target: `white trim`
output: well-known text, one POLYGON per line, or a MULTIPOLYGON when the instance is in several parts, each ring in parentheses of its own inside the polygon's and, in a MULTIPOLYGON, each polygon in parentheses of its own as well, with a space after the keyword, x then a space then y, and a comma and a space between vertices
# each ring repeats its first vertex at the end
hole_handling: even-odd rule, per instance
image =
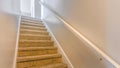
POLYGON ((43 5, 41 5, 41 21, 43 19, 44 9, 43 5))
POLYGON ((31 0, 31 17, 35 17, 35 0, 31 0))
MULTIPOLYGON (((43 18, 44 10, 44 6, 40 4, 41 6, 41 19, 43 19, 42 16, 43 18)), ((40 0, 39 3, 44 2, 44 0, 40 0)))
POLYGON ((21 17, 20 15, 18 25, 17 35, 16 42, 15 53, 14 57, 13 68, 16 68, 17 54, 18 52, 18 45, 19 39, 20 29, 21 17))
POLYGON ((87 45, 91 46, 93 49, 94 50, 98 53, 103 57, 114 66, 117 68, 120 68, 120 65, 110 57, 106 54, 94 44, 84 36, 74 28, 69 24, 56 12, 47 5, 41 2, 39 3, 44 6, 46 8, 53 12, 55 16, 65 24, 72 32, 76 34, 79 38, 80 39, 85 43, 87 43, 87 45))
POLYGON ((44 23, 47 29, 52 37, 52 38, 56 44, 57 47, 58 45, 58 48, 62 54, 62 55, 64 58, 65 62, 69 65, 68 68, 74 68, 74 67, 70 61, 64 50, 62 48, 60 44, 57 40, 52 32, 47 25, 47 23, 43 20, 44 23))

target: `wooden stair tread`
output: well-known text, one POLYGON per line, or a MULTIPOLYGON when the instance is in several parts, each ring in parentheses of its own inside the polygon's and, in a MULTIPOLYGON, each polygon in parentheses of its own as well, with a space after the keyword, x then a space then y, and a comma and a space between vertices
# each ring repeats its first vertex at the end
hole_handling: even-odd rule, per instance
POLYGON ((41 25, 45 25, 41 22, 32 22, 22 21, 21 24, 25 24, 24 23, 28 24, 32 24, 41 25))
POLYGON ((22 30, 21 28, 20 33, 25 34, 37 34, 35 35, 39 34, 40 36, 40 34, 49 35, 49 33, 47 31, 35 30, 23 29, 22 30))
POLYGON ((39 27, 45 27, 45 26, 41 24, 37 24, 29 23, 21 23, 21 27, 22 25, 26 26, 30 26, 39 27))
POLYGON ((30 26, 23 25, 19 27, 21 27, 21 29, 26 29, 39 30, 48 30, 44 27, 40 27, 30 26))
POLYGON ((36 39, 41 40, 43 39, 44 40, 50 40, 52 38, 48 35, 40 35, 28 34, 20 34, 20 38, 21 40, 24 39, 38 40, 36 39))
POLYGON ((26 56, 30 56, 43 55, 47 55, 54 54, 58 53, 57 48, 58 47, 19 47, 18 52, 18 56, 21 57, 26 56))
POLYGON ((44 59, 42 60, 47 59, 55 58, 59 58, 63 57, 59 54, 53 54, 51 55, 42 55, 38 56, 40 55, 36 56, 30 56, 22 57, 18 57, 17 61, 18 63, 21 62, 33 61, 37 60, 41 60, 44 59))
POLYGON ((52 64, 40 67, 30 67, 33 68, 67 68, 67 65, 64 63, 55 63, 57 64, 52 64))
POLYGON ((49 42, 53 43, 53 41, 49 40, 20 40, 20 42, 36 42, 43 43, 41 42, 45 43, 49 42))
POLYGON ((19 47, 19 51, 23 51, 36 50, 42 50, 46 49, 49 50, 54 49, 58 49, 55 47, 19 47))
POLYGON ((20 36, 20 40, 51 40, 51 37, 48 35, 40 35, 28 34, 21 34, 20 36))
POLYGON ((48 31, 37 30, 33 30, 27 29, 22 29, 19 31, 25 31, 36 32, 43 32, 43 33, 48 31))
POLYGON ((42 21, 30 20, 24 19, 23 18, 21 22, 31 23, 38 24, 43 24, 42 21))
POLYGON ((40 35, 28 34, 20 34, 20 36, 30 36, 37 37, 35 36, 39 37, 37 36, 44 37, 51 37, 48 35, 40 35))
POLYGON ((29 47, 34 46, 38 46, 36 47, 40 46, 38 47, 43 46, 53 46, 54 44, 54 42, 50 40, 19 40, 19 45, 23 47, 27 46, 31 46, 29 47))
POLYGON ((29 19, 25 18, 20 19, 23 21, 21 22, 27 22, 38 23, 42 23, 42 21, 37 19, 35 19, 29 18, 31 19, 27 18, 29 19))

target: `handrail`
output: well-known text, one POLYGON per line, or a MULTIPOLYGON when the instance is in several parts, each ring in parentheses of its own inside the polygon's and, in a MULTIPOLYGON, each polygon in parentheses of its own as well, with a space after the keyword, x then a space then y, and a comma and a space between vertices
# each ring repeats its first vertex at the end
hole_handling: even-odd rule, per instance
POLYGON ((79 38, 83 40, 81 41, 85 41, 85 43, 88 43, 86 44, 90 46, 103 57, 114 66, 117 68, 120 68, 120 65, 114 60, 105 53, 94 44, 90 41, 84 36, 74 28, 63 19, 57 12, 52 9, 50 8, 52 7, 50 7, 45 4, 41 2, 39 2, 40 4, 52 12, 55 16, 57 18, 61 21, 70 29, 75 33, 76 33, 79 38))

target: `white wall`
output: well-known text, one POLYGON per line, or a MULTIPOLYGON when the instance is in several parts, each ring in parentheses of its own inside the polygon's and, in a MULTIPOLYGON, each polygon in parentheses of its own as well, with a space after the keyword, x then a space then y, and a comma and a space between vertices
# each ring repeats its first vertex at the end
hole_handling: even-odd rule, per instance
POLYGON ((20 14, 20 0, 0 0, 0 10, 10 13, 16 14, 20 14))
POLYGON ((0 68, 13 68, 13 65, 15 54, 16 41, 18 26, 18 22, 19 16, 13 15, 6 13, 0 12, 0 68))
POLYGON ((105 28, 106 30, 105 23, 105 13, 104 0, 91 0, 93 1, 89 0, 73 0, 75 1, 71 0, 44 0, 46 1, 45 3, 49 5, 51 7, 57 12, 66 20, 67 20, 69 24, 70 24, 75 28, 89 39, 94 42, 94 43, 98 45, 98 47, 103 48, 103 50, 105 46, 103 45, 106 45, 105 30, 106 32, 105 28), (53 3, 50 3, 51 2, 53 3))
MULTIPOLYGON (((44 0, 44 4, 45 3, 54 10, 62 17, 73 27, 79 32, 81 33, 92 42, 99 48, 103 51, 120 64, 120 53, 119 55, 120 49, 120 41, 119 43, 120 37, 119 25, 120 19, 120 8, 119 10, 120 5, 120 1, 118 0, 86 0, 44 0)), ((50 21, 51 17, 49 13, 49 11, 45 11, 47 12, 43 14, 45 15, 44 19, 50 18, 49 19, 50 21)), ((81 48, 82 46, 80 44, 81 48)), ((80 47, 79 46, 75 46, 78 47, 80 47)), ((74 53, 78 54, 75 52, 74 52, 74 53)), ((71 50, 73 51, 72 48, 71 50)))
POLYGON ((26 15, 31 16, 31 11, 32 13, 31 6, 31 0, 21 0, 21 11, 23 15, 26 15))
MULTIPOLYGON (((44 8, 44 14, 45 12, 43 19, 43 21, 45 21, 49 28, 52 32, 55 37, 60 44, 63 49, 65 53, 68 57, 70 61, 74 67, 75 68, 115 68, 114 66, 101 56, 96 52, 90 48, 90 47, 85 44, 70 31, 63 23, 54 16, 51 12, 44 8), (101 57, 104 60, 100 60, 101 57)), ((71 68, 70 66, 69 68, 71 68)))
POLYGON ((12 0, 13 2, 12 1, 13 7, 14 12, 16 12, 16 14, 20 14, 21 13, 20 6, 21 8, 20 4, 20 0, 12 0))
POLYGON ((21 11, 23 15, 28 16, 34 17, 40 19, 41 17, 41 5, 39 3, 40 0, 21 0, 21 11))
POLYGON ((90 40, 94 43, 100 48, 111 56, 115 56, 111 58, 113 58, 120 63, 120 58, 118 58, 120 55, 118 54, 119 52, 120 47, 119 46, 120 43, 116 41, 118 41, 120 40, 119 38, 119 34, 120 32, 118 31, 117 30, 119 26, 119 15, 120 17, 119 8, 119 2, 120 1, 116 0, 114 2, 110 0, 111 1, 105 0, 74 0, 75 1, 71 0, 45 0, 46 2, 44 3, 46 3, 50 6, 61 15, 64 19, 68 21, 69 25, 70 24, 80 32, 84 35, 90 40), (108 51, 112 51, 112 53, 110 52, 108 51), (116 36, 111 36, 114 35, 116 36), (51 2, 53 3, 50 3, 51 2), (113 31, 115 32, 112 32, 113 31))
POLYGON ((41 5, 39 3, 40 0, 35 0, 35 17, 39 19, 41 18, 41 5))
POLYGON ((11 12, 12 10, 12 4, 11 0, 1 0, 0 3, 0 7, 3 11, 4 10, 11 12))

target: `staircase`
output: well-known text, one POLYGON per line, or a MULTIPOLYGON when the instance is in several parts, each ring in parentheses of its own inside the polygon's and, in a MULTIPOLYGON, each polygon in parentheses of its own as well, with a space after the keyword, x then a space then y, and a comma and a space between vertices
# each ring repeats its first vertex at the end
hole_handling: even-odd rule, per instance
POLYGON ((63 63, 62 59, 62 55, 57 52, 57 48, 55 47, 54 46, 54 41, 51 40, 51 36, 50 38, 48 31, 47 33, 47 29, 46 29, 44 24, 40 21, 33 19, 31 19, 23 17, 21 20, 20 31, 19 43, 18 54, 17 59, 16 68, 68 68, 66 64, 64 63, 63 63))

